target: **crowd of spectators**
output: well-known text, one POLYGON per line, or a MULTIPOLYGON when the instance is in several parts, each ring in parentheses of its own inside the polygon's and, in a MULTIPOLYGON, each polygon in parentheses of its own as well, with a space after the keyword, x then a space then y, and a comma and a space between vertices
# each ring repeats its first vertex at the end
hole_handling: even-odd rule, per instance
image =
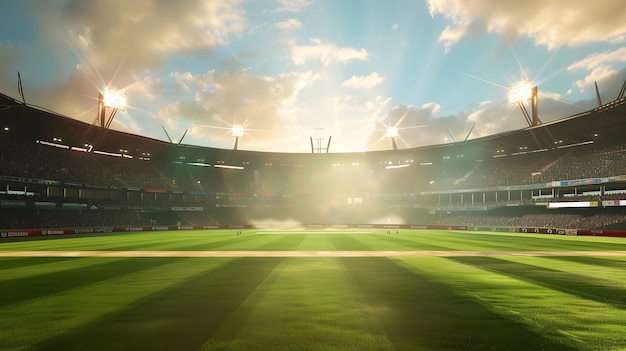
MULTIPOLYGON (((244 217, 214 210, 218 206, 252 208, 260 204, 267 207, 275 206, 279 212, 290 206, 311 207, 300 214, 300 219, 314 221, 326 218, 330 221, 366 221, 375 214, 366 212, 363 208, 404 208, 414 206, 437 208, 426 198, 415 197, 415 192, 432 190, 483 189, 498 186, 544 183, 552 181, 621 175, 626 169, 626 146, 596 147, 592 145, 478 160, 451 160, 431 165, 422 175, 424 168, 412 167, 389 171, 383 168, 372 170, 355 167, 348 169, 323 169, 278 167, 261 171, 250 169, 241 172, 194 165, 178 160, 145 161, 138 158, 113 157, 69 150, 30 141, 0 138, 0 175, 57 181, 96 186, 100 189, 153 188, 158 191, 119 192, 104 190, 106 197, 87 187, 71 189, 41 186, 28 194, 16 194, 0 189, 0 199, 31 201, 93 203, 126 206, 159 206, 167 209, 172 206, 202 206, 204 210, 196 212, 167 213, 160 219, 187 225, 208 225, 246 221, 244 217), (365 206, 344 207, 348 196, 361 199, 365 206), (324 212, 319 209, 330 204, 333 211, 324 212), (264 197, 264 192, 273 193, 273 197, 264 197), (235 196, 231 193, 247 194, 235 196)), ((1 209, 0 228, 131 225, 150 225, 160 220, 138 211, 74 211, 30 210, 1 209)), ((602 226, 625 220, 620 215, 612 214, 577 215, 533 214, 519 217, 479 216, 449 216, 437 220, 443 224, 561 227, 602 226)), ((533 199, 502 201, 485 200, 470 205, 466 202, 451 202, 440 207, 496 207, 510 204, 533 205, 533 199)), ((625 194, 576 196, 575 201, 595 201, 625 199, 625 194)), ((551 201, 570 201, 573 197, 556 197, 551 201)))
POLYGON ((156 216, 152 216, 136 211, 98 211, 44 210, 3 210, 3 214, 0 218, 0 229, 21 229, 64 228, 130 226, 143 226, 159 224, 156 216))
POLYGON ((485 158, 479 161, 467 159, 442 161, 426 168, 415 167, 389 172, 383 169, 363 170, 357 167, 320 170, 310 168, 310 174, 303 174, 301 168, 282 167, 255 173, 250 170, 231 173, 211 167, 190 166, 186 160, 146 161, 136 157, 132 158, 114 157, 74 151, 21 140, 6 139, 1 141, 0 160, 0 175, 76 182, 104 186, 131 187, 147 187, 186 191, 243 192, 266 192, 297 193, 312 190, 324 193, 366 193, 392 193, 463 189, 481 189, 499 186, 543 183, 555 181, 620 175, 626 171, 626 144, 599 148, 589 145, 495 158, 485 158))
POLYGON ((528 214, 516 216, 481 215, 477 216, 467 215, 446 216, 431 221, 431 224, 440 225, 484 226, 509 227, 524 227, 541 228, 564 229, 595 229, 626 222, 626 214, 610 213, 588 215, 576 214, 543 214, 528 214))
POLYGON ((433 177, 436 181, 430 186, 430 190, 439 190, 485 188, 500 186, 545 183, 554 181, 593 178, 621 175, 626 172, 626 145, 621 144, 608 147, 596 148, 592 145, 585 145, 572 148, 549 150, 533 153, 525 153, 503 157, 485 159, 479 162, 472 160, 452 160, 442 163, 441 167, 435 171, 433 177))

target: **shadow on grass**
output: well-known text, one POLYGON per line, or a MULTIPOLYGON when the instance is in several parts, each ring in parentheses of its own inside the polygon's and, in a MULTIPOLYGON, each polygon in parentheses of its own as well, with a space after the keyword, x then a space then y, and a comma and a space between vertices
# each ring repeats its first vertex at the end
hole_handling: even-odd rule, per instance
POLYGON ((24 268, 30 266, 45 264, 50 263, 58 263, 71 260, 76 260, 81 258, 73 257, 8 257, 0 259, 0 271, 8 269, 19 268, 24 268))
MULTIPOLYGON (((141 258, 121 259, 83 258, 73 258, 76 260, 83 260, 86 264, 88 260, 101 260, 102 263, 98 264, 42 274, 29 277, 15 279, 2 282, 2 286, 0 290, 0 307, 22 302, 37 298, 43 297, 68 290, 133 273, 143 270, 157 267, 164 264, 170 263, 181 258, 141 258)), ((59 261, 66 261, 63 258, 59 261)))
MULTIPOLYGON (((284 258, 239 258, 197 276, 139 301, 125 309, 114 312, 85 325, 52 338, 34 346, 32 350, 197 350, 218 331, 221 326, 243 303, 278 265, 284 258)), ((304 235, 282 237, 267 245, 275 249, 294 250, 305 238, 304 235)))
POLYGON ((603 303, 607 303, 621 309, 626 309, 625 299, 626 295, 626 290, 607 285, 605 281, 588 276, 582 275, 541 267, 489 257, 455 257, 450 259, 460 263, 473 266, 500 274, 535 283, 550 289, 562 292, 583 298, 603 303))
POLYGON ((569 347, 530 331, 522 325, 487 310, 479 303, 465 296, 457 294, 451 287, 419 275, 384 258, 343 258, 344 262, 368 302, 371 312, 375 314, 386 333, 398 350, 432 349, 439 350, 574 350, 569 347))
MULTIPOLYGON (((456 293, 452 287, 430 279, 426 276, 418 274, 386 258, 343 258, 342 262, 349 271, 357 286, 366 298, 369 311, 375 315, 387 335, 397 350, 414 350, 418 349, 445 350, 575 350, 569 347, 535 333, 524 326, 486 309, 483 305, 467 296, 456 293)), ((361 249, 365 245, 350 237, 333 236, 332 241, 338 249, 361 249)))
POLYGON ((603 267, 609 267, 622 269, 626 269, 626 261, 607 258, 596 257, 574 256, 561 256, 559 257, 546 257, 546 258, 571 262, 591 265, 596 266, 600 269, 603 267))
POLYGON ((33 350, 198 350, 220 327, 282 260, 282 258, 239 258, 170 288, 138 301, 124 310, 119 310, 80 327, 52 338, 34 346, 33 350))

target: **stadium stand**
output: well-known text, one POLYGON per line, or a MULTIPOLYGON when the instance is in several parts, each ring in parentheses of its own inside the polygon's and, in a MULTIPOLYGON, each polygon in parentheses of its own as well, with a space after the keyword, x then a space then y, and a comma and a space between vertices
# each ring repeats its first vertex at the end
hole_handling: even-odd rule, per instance
POLYGON ((626 110, 623 102, 612 102, 610 108, 598 109, 539 126, 453 144, 354 154, 294 154, 228 150, 173 144, 112 130, 106 130, 29 106, 2 95, 2 104, 15 107, 0 112, 0 229, 10 230, 40 228, 181 225, 201 226, 248 225, 257 221, 292 221, 309 224, 383 224, 388 223, 445 225, 565 228, 624 228, 626 199, 626 145, 622 141, 626 110))

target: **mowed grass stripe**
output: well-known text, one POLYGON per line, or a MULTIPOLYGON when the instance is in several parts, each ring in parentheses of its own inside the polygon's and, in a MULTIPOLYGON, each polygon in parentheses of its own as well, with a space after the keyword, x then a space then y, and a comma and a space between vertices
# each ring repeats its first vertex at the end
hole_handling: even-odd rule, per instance
MULTIPOLYGON (((477 250, 556 251, 565 249, 587 251, 611 251, 626 250, 626 241, 614 238, 594 237, 574 237, 551 235, 469 232, 457 231, 410 230, 401 230, 399 235, 394 234, 386 235, 384 231, 378 231, 373 234, 352 235, 366 244, 367 250, 391 250, 395 249, 418 250, 477 250)), ((249 231, 243 230, 243 235, 239 236, 235 234, 238 230, 196 230, 192 231, 158 232, 149 233, 139 232, 120 234, 103 234, 70 238, 60 237, 48 237, 41 240, 14 241, 0 242, 0 251, 23 251, 38 250, 43 247, 47 250, 65 251, 86 250, 98 251, 105 250, 117 251, 140 250, 186 250, 190 251, 207 250, 258 250, 261 246, 285 236, 296 237, 285 231, 285 235, 256 235, 254 230, 249 231)), ((315 250, 327 250, 322 246, 316 249, 310 241, 310 249, 315 250)), ((350 235, 350 230, 344 234, 326 234, 329 235, 350 235)), ((315 235, 298 235, 306 237, 315 235)))
MULTIPOLYGON (((626 338, 623 332, 623 327, 626 323, 626 311, 607 304, 583 298, 509 275, 483 269, 473 265, 467 265, 455 259, 436 257, 403 257, 391 259, 402 264, 413 271, 452 287, 458 294, 462 294, 480 303, 486 308, 513 321, 523 324, 529 329, 549 339, 570 345, 576 349, 597 351, 606 350, 622 350, 626 344, 626 338)), ((497 334, 499 326, 495 324, 488 328, 497 334)))
POLYGON ((566 262, 570 262, 589 265, 593 266, 597 266, 603 270, 607 268, 614 268, 619 270, 620 272, 626 270, 626 257, 621 257, 617 256, 613 257, 593 257, 571 256, 563 256, 561 257, 554 257, 553 259, 562 261, 566 262))
POLYGON ((408 230, 398 230, 399 235, 394 228, 389 234, 385 231, 377 235, 349 236, 363 244, 363 250, 382 251, 401 251, 424 250, 448 251, 452 249, 448 246, 442 245, 438 239, 435 244, 430 238, 433 232, 423 232, 408 230))
POLYGON ((364 245, 362 250, 383 251, 399 251, 422 250, 442 250, 447 251, 449 248, 437 245, 427 244, 422 236, 417 240, 409 240, 409 235, 404 235, 401 229, 397 235, 395 230, 392 230, 390 235, 385 232, 378 235, 356 236, 350 236, 364 245))
POLYGON ((211 231, 206 231, 198 235, 188 237, 186 236, 181 238, 176 242, 159 247, 160 250, 171 250, 196 251, 235 250, 239 247, 244 247, 248 248, 264 244, 266 239, 261 237, 250 235, 243 235, 239 236, 229 230, 225 232, 223 231, 212 235, 211 231))
MULTIPOLYGON (((541 257, 507 256, 498 258, 505 260, 539 267, 544 269, 557 270, 562 276, 577 276, 584 280, 587 279, 589 283, 620 289, 624 290, 622 302, 626 304, 626 266, 626 262, 621 262, 623 266, 619 268, 611 266, 607 261, 612 260, 593 257, 570 257, 566 256, 560 257, 541 257), (575 258, 590 258, 593 260, 584 260, 576 261, 575 258), (561 258, 569 258, 565 261, 561 258)), ((614 264, 620 262, 613 260, 614 264)))
MULTIPOLYGON (((175 286, 172 290, 154 296, 148 300, 146 304, 141 304, 126 311, 119 311, 116 315, 104 318, 102 322, 93 322, 94 328, 87 325, 78 331, 78 338, 73 331, 41 344, 42 349, 86 349, 94 337, 99 341, 97 347, 90 349, 129 349, 196 350, 219 326, 224 319, 241 303, 240 299, 245 298, 261 280, 281 259, 267 259, 255 266, 254 260, 241 258, 197 278, 192 282, 185 282, 175 286), (107 340, 115 340, 115 344, 107 343, 107 340), (136 333, 128 332, 135 329, 136 333)), ((269 242, 264 245, 278 245, 286 250, 295 250, 304 237, 285 236, 269 242)))
POLYGON ((325 235, 317 234, 315 235, 304 235, 305 239, 301 242, 297 248, 298 251, 326 251, 331 252, 336 250, 331 241, 330 237, 337 234, 333 234, 325 235))
POLYGON ((77 260, 75 268, 27 277, 4 281, 1 283, 0 296, 0 307, 22 302, 80 287, 134 272, 157 267, 172 260, 165 260, 158 258, 135 258, 118 260, 90 258, 82 258, 86 263, 90 260, 97 260, 98 264, 93 265, 87 264, 83 265, 77 260))
MULTIPOLYGON (((403 289, 398 302, 393 297, 394 290, 407 284, 418 291, 422 281, 439 283, 425 289, 432 292, 430 303, 439 305, 431 308, 455 312, 459 304, 448 305, 446 297, 438 300, 433 297, 440 286, 449 287, 442 296, 459 295, 473 307, 468 310, 484 315, 475 305, 547 340, 546 350, 554 343, 564 343, 581 350, 624 350, 626 339, 623 328, 626 323, 626 311, 612 305, 564 292, 528 279, 441 257, 354 258, 379 262, 393 262, 392 266, 382 264, 377 274, 384 275, 384 269, 391 268, 389 286, 369 286, 366 278, 355 278, 358 271, 368 278, 367 269, 348 265, 353 258, 329 258, 269 258, 281 262, 293 261, 295 275, 298 259, 339 262, 337 268, 343 268, 338 286, 353 286, 330 300, 346 295, 363 304, 364 318, 384 318, 373 322, 385 333, 395 329, 395 322, 387 323, 385 310, 411 308, 409 301, 416 296, 403 289), (405 269, 418 277, 396 272, 394 265, 405 269), (393 296, 386 306, 381 295, 393 296), (371 304, 372 298, 377 296, 379 305, 371 304)), ((99 325, 123 323, 127 331, 94 338, 105 346, 116 346, 102 342, 110 336, 129 337, 144 340, 155 334, 159 338, 170 325, 176 331, 182 328, 176 321, 193 315, 172 309, 146 319, 125 317, 128 310, 134 314, 142 311, 145 301, 158 310, 158 297, 185 284, 210 272, 209 266, 240 260, 233 258, 157 258, 170 261, 166 264, 60 291, 0 308, 0 350, 17 350, 65 331, 64 339, 68 346, 72 344, 72 335, 99 325), (188 260, 195 260, 196 264, 187 266, 188 260), (161 280, 162 272, 169 276, 161 280)), ((454 241, 455 236, 463 239, 467 232, 401 231, 400 235, 368 234, 348 234, 282 235, 234 235, 234 231, 215 231, 211 230, 128 234, 146 241, 146 248, 158 245, 182 247, 210 247, 228 242, 216 250, 236 248, 243 250, 277 250, 287 252, 295 250, 330 251, 380 250, 391 247, 409 247, 413 250, 421 250, 424 244, 459 247, 451 251, 470 250, 472 243, 454 241), (438 242, 438 235, 446 236, 444 242, 438 242)), ((246 335, 234 329, 232 334, 222 333, 224 326, 230 323, 257 323, 253 301, 271 295, 268 301, 278 300, 282 293, 273 287, 300 283, 292 279, 289 266, 277 263, 278 271, 271 270, 228 315, 208 331, 197 329, 199 345, 213 339, 212 335, 223 335, 227 340, 246 339, 246 335)), ((534 261, 532 257, 502 256, 497 259, 555 270, 550 274, 576 274, 595 278, 592 284, 620 289, 622 275, 616 274, 614 279, 608 277, 611 271, 618 271, 626 261, 624 257, 577 257, 545 257, 534 261), (593 277, 593 261, 602 272, 593 277)), ((512 251, 537 250, 561 251, 576 250, 584 251, 623 250, 625 240, 597 237, 576 237, 473 233, 476 239, 510 241, 512 251)), ((410 349, 430 349, 448 345, 437 340, 424 342, 400 333, 390 340, 394 347, 410 349)), ((56 266, 53 262, 29 265, 41 274, 69 269, 74 259, 68 259, 56 266)), ((64 241, 56 238, 18 243, 31 250, 47 250, 50 243, 64 241)), ((10 280, 33 276, 27 267, 0 270, 0 279, 6 271, 13 272, 10 280)), ((491 333, 499 333, 501 319, 494 319, 492 323, 484 322, 483 327, 491 333)), ((245 266, 234 266, 223 276, 228 281, 239 276, 238 271, 245 266)), ((85 238, 114 242, 119 236, 102 235, 85 238)), ((398 314, 402 317, 418 318, 414 315, 427 305, 398 314)), ((185 301, 175 302, 176 297, 168 295, 172 302, 164 305, 179 304, 184 311, 188 306, 185 301)), ((362 332, 372 334, 377 341, 380 334, 375 327, 362 332)), ((1 251, 19 242, 0 242, 1 251)), ((222 284, 216 279, 199 279, 217 286, 222 284)), ((38 347, 65 345, 51 341, 38 347)), ((92 250, 88 239, 80 250, 92 250)), ((307 315, 299 317, 311 322, 316 319, 307 315)), ((265 258, 249 258, 254 262, 265 262, 265 258)), ((436 321, 436 326, 445 328, 444 321, 436 321)), ((0 262, 11 262, 16 258, 2 258, 0 262)), ((139 340, 131 345, 144 349, 139 340)), ((203 323, 204 317, 190 318, 203 323)), ((485 342, 483 349, 494 349, 485 342)), ((332 290, 333 286, 327 284, 322 287, 332 290)), ((334 277, 329 270, 327 279, 334 277)), ((455 340, 469 340, 460 336, 455 340)), ((110 261, 122 259, 102 258, 110 261)))
MULTIPOLYGON (((425 250, 444 251, 451 250, 450 247, 443 245, 441 241, 431 239, 430 237, 432 233, 427 233, 416 231, 410 231, 404 232, 398 235, 393 234, 385 235, 377 239, 381 242, 388 242, 385 246, 390 245, 394 245, 402 247, 406 250, 425 250)), ((377 245, 376 249, 379 249, 377 245)))
POLYGON ((355 250, 353 251, 365 251, 373 249, 361 240, 362 237, 351 236, 347 234, 339 234, 337 235, 328 236, 336 250, 345 251, 355 250))
MULTIPOLYGON (((123 258, 93 259, 86 260, 85 257, 27 257, 22 260, 26 260, 26 265, 23 267, 19 267, 3 270, 0 276, 0 284, 5 284, 4 281, 20 279, 49 274, 80 268, 84 268, 101 264, 104 262, 111 262, 125 259, 123 258), (40 262, 41 259, 45 262, 40 262)), ((79 279, 82 277, 74 277, 79 279)))
POLYGON ((199 235, 195 236, 189 233, 183 236, 178 236, 176 232, 159 232, 155 238, 149 242, 146 242, 146 239, 140 236, 151 235, 146 233, 140 233, 132 234, 139 240, 134 240, 124 245, 111 245, 109 242, 108 246, 101 248, 100 250, 122 251, 139 250, 167 250, 175 248, 182 251, 184 246, 188 246, 191 241, 196 245, 208 240, 215 242, 216 238, 210 238, 211 233, 205 233, 205 235, 199 235))
POLYGON ((172 231, 154 232, 132 232, 121 234, 97 234, 88 236, 82 235, 78 237, 66 237, 60 236, 39 238, 39 240, 14 241, 0 242, 0 251, 26 251, 43 249, 53 251, 82 251, 86 250, 99 251, 105 250, 116 251, 141 250, 214 250, 234 244, 239 244, 245 239, 249 248, 251 241, 264 239, 253 235, 237 236, 233 230, 197 230, 176 232, 172 231))
POLYGON ((477 232, 455 231, 422 231, 420 237, 425 242, 431 242, 445 247, 449 250, 458 251, 558 251, 563 244, 562 238, 565 236, 539 236, 536 234, 528 234, 520 235, 513 233, 491 233, 477 232), (553 247, 548 239, 557 237, 559 247, 553 247), (552 250, 546 248, 551 246, 552 250))
POLYGON ((74 259, 74 258, 43 257, 32 258, 30 257, 0 257, 0 280, 2 280, 8 270, 19 269, 29 269, 27 267, 44 265, 48 263, 57 263, 65 261, 70 261, 74 259))
POLYGON ((295 251, 306 238, 306 235, 283 235, 285 236, 278 235, 275 240, 268 241, 268 239, 264 240, 269 242, 267 242, 262 245, 256 246, 251 250, 265 251, 295 251))
POLYGON ((6 251, 11 250, 15 251, 24 250, 29 250, 33 248, 44 247, 48 250, 70 251, 77 250, 130 250, 134 248, 143 249, 166 249, 169 247, 178 247, 182 245, 189 245, 190 243, 199 244, 205 242, 212 242, 229 239, 232 237, 221 230, 202 230, 200 231, 181 231, 177 232, 171 231, 114 233, 71 236, 51 236, 39 238, 35 240, 14 241, 0 242, 0 250, 6 251))
POLYGON ((512 238, 509 233, 486 233, 476 234, 476 236, 466 236, 467 232, 451 231, 445 231, 441 232, 437 231, 431 231, 426 240, 431 240, 453 251, 465 251, 469 250, 478 251, 506 251, 519 249, 519 247, 513 244, 511 244, 512 238))
MULTIPOLYGON (((222 350, 354 350, 394 350, 393 346, 386 337, 374 315, 367 309, 364 298, 348 274, 338 258, 289 258, 280 263, 266 279, 220 329, 218 333, 206 342, 201 349, 205 351, 222 350)), ((326 241, 323 234, 319 239, 326 241)))
POLYGON ((209 260, 192 258, 180 259, 170 259, 162 258, 163 264, 157 267, 119 276, 105 281, 99 281, 90 285, 83 286, 58 294, 45 296, 19 304, 3 307, 0 311, 0 350, 7 351, 30 349, 33 345, 62 333, 72 333, 74 328, 82 328, 85 324, 139 303, 143 300, 199 275, 204 274, 232 260, 227 258, 209 260))
POLYGON ((427 230, 419 229, 421 230, 399 230, 400 234, 396 234, 392 229, 392 234, 384 236, 388 242, 401 242, 406 246, 412 250, 460 251, 466 251, 470 250, 477 251, 495 251, 518 250, 517 246, 511 243, 516 234, 502 233, 480 233, 475 237, 471 237, 466 234, 471 232, 459 231, 427 230))
MULTIPOLYGON (((458 293, 444 282, 429 279, 420 273, 410 272, 385 258, 344 258, 343 261, 369 302, 369 309, 376 312, 377 317, 397 350, 431 349, 442 350, 504 349, 509 350, 566 350, 570 348, 546 338, 528 329, 522 324, 501 316, 462 294, 458 293), (499 326, 497 333, 484 333, 495 325, 499 326)), ((361 250, 367 247, 354 236, 331 236, 331 238, 337 249, 344 250, 350 247, 361 250)))
MULTIPOLYGON (((266 236, 245 234, 237 235, 235 230, 219 230, 215 232, 208 230, 190 234, 177 237, 177 240, 163 244, 153 248, 164 251, 235 251, 243 249, 248 250, 255 250, 274 241, 279 241, 288 235, 280 236, 266 236)), ((149 248, 144 248, 144 250, 149 250, 149 248)))
POLYGON ((453 231, 441 231, 437 237, 442 240, 449 237, 463 245, 470 244, 467 246, 463 246, 462 250, 471 250, 471 247, 487 247, 496 243, 500 243, 509 250, 540 251, 556 251, 560 250, 585 251, 617 251, 626 250, 626 241, 621 238, 600 237, 586 236, 573 236, 523 233, 491 232, 453 231))
POLYGON ((605 303, 609 303, 619 308, 626 308, 626 290, 612 286, 605 285, 605 281, 591 277, 570 272, 566 274, 556 269, 538 266, 499 258, 489 257, 457 257, 452 259, 467 265, 471 265, 503 275, 508 275, 515 278, 525 280, 535 284, 541 285, 547 288, 559 291, 583 298, 605 303))
POLYGON ((282 258, 239 258, 227 262, 214 269, 202 273, 134 303, 126 308, 121 309, 35 345, 32 350, 198 350, 205 341, 209 339, 229 317, 247 298, 276 266, 281 262, 282 258))
POLYGON ((345 265, 368 301, 368 307, 377 317, 396 350, 413 350, 417 349, 438 350, 573 350, 573 348, 546 338, 532 331, 521 324, 506 318, 490 310, 478 302, 458 292, 451 286, 429 278, 427 275, 408 269, 387 258, 342 258, 345 265), (488 332, 496 326, 498 332, 488 332))
POLYGON ((0 249, 5 250, 28 250, 32 247, 44 246, 48 250, 59 250, 68 251, 80 249, 105 250, 113 250, 124 247, 141 245, 144 247, 168 238, 163 232, 156 232, 152 233, 142 232, 130 232, 128 233, 108 233, 72 235, 64 236, 49 236, 20 241, 12 241, 0 243, 0 249))

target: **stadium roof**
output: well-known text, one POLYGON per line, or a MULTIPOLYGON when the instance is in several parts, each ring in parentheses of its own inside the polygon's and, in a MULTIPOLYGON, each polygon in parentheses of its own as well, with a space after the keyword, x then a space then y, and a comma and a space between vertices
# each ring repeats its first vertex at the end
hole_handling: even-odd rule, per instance
POLYGON ((54 138, 59 138, 69 145, 93 145, 103 150, 116 151, 122 149, 135 154, 148 153, 157 161, 185 155, 192 157, 198 155, 207 158, 265 160, 292 163, 305 162, 311 157, 327 160, 342 160, 346 162, 365 158, 382 160, 393 159, 421 162, 437 161, 445 157, 463 157, 469 159, 488 158, 503 154, 523 153, 577 145, 591 142, 598 143, 621 143, 626 126, 626 98, 622 98, 585 112, 533 127, 488 136, 455 143, 425 146, 416 148, 358 153, 333 153, 327 154, 291 153, 279 153, 235 150, 173 144, 154 139, 119 131, 105 129, 35 107, 27 105, 0 93, 0 127, 4 133, 17 134, 27 138, 50 141, 54 138))

